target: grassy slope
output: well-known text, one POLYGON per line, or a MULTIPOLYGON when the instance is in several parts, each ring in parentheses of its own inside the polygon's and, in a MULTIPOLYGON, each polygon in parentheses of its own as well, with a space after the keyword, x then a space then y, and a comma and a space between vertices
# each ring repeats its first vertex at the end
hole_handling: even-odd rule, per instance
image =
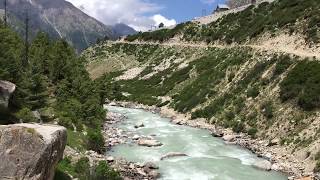
POLYGON ((261 4, 257 7, 252 6, 241 12, 235 14, 231 13, 218 20, 207 25, 200 25, 190 22, 178 25, 177 27, 171 30, 166 29, 150 32, 141 33, 127 37, 128 41, 140 40, 147 41, 157 41, 161 42, 166 41, 175 36, 182 35, 181 40, 188 41, 203 41, 208 43, 212 43, 217 41, 221 41, 228 44, 233 42, 240 43, 244 43, 248 40, 253 40, 267 32, 273 35, 275 35, 278 30, 284 30, 290 33, 290 34, 295 33, 303 34, 309 43, 318 43, 320 39, 319 31, 320 25, 320 14, 318 10, 320 6, 317 0, 308 0, 304 1, 298 0, 281 0, 270 4, 266 2, 261 4))

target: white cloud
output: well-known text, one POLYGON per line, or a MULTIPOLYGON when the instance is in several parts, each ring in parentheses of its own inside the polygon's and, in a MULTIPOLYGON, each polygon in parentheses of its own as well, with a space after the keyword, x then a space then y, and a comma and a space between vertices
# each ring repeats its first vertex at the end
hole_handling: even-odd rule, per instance
POLYGON ((176 20, 172 19, 168 19, 160 14, 157 14, 152 17, 152 18, 155 22, 155 26, 157 26, 161 23, 162 23, 166 26, 172 26, 177 24, 176 20))
POLYGON ((213 4, 217 2, 217 0, 201 0, 202 3, 207 4, 213 4))
POLYGON ((66 0, 72 3, 86 13, 91 16, 106 24, 111 25, 118 23, 124 23, 138 30, 144 31, 149 30, 151 26, 156 25, 160 23, 159 21, 163 22, 166 26, 170 26, 176 23, 175 19, 170 20, 157 13, 163 8, 161 5, 156 4, 143 0, 66 0))

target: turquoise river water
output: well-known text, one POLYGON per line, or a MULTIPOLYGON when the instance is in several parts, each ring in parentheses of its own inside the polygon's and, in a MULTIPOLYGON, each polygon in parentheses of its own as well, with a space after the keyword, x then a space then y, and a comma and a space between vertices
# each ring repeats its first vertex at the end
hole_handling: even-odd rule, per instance
POLYGON ((170 119, 163 118, 156 114, 142 110, 108 106, 107 109, 112 112, 120 113, 128 118, 117 126, 121 129, 128 132, 142 136, 156 135, 154 138, 164 144, 158 147, 144 147, 133 144, 124 144, 113 147, 107 154, 116 157, 122 157, 129 161, 143 163, 152 161, 160 167, 161 179, 166 180, 285 180, 288 178, 283 174, 272 171, 269 172, 256 169, 251 165, 261 160, 254 154, 244 149, 234 145, 227 145, 221 139, 212 137, 209 131, 185 126, 180 126, 170 123, 170 119), (159 159, 164 155, 171 152, 178 152, 187 154, 187 157, 179 157, 162 160, 159 159), (138 122, 143 122, 145 127, 137 129, 133 126, 138 122))

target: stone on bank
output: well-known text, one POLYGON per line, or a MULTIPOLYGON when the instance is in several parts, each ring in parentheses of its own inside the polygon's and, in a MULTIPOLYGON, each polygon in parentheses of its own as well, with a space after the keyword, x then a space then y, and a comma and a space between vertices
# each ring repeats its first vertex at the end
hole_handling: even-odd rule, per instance
POLYGON ((15 125, 0 126, 0 179, 13 179, 36 180, 51 180, 54 176, 56 166, 61 158, 62 159, 67 139, 67 132, 65 128, 60 126, 52 125, 24 124, 13 124, 15 125))

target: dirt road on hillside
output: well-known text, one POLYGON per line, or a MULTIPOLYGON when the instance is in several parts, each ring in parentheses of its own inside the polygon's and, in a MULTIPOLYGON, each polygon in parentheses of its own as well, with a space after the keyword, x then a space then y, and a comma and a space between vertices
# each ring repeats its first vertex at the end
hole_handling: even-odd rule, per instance
MULTIPOLYGON (((234 45, 210 45, 203 43, 194 43, 192 44, 188 42, 168 42, 164 43, 148 42, 136 42, 120 41, 116 41, 112 43, 123 43, 141 45, 146 45, 146 44, 150 45, 171 46, 189 47, 200 48, 207 48, 211 47, 215 48, 226 49, 240 47, 248 47, 253 49, 257 51, 261 51, 273 53, 280 53, 291 54, 304 58, 315 58, 320 59, 320 47, 312 48, 308 48, 304 45, 300 45, 304 43, 302 42, 297 42, 297 40, 288 42, 286 41, 280 41, 269 40, 271 41, 266 41, 260 44, 256 44, 234 45)), ((281 37, 283 38, 281 39, 287 39, 285 38, 281 37)))

